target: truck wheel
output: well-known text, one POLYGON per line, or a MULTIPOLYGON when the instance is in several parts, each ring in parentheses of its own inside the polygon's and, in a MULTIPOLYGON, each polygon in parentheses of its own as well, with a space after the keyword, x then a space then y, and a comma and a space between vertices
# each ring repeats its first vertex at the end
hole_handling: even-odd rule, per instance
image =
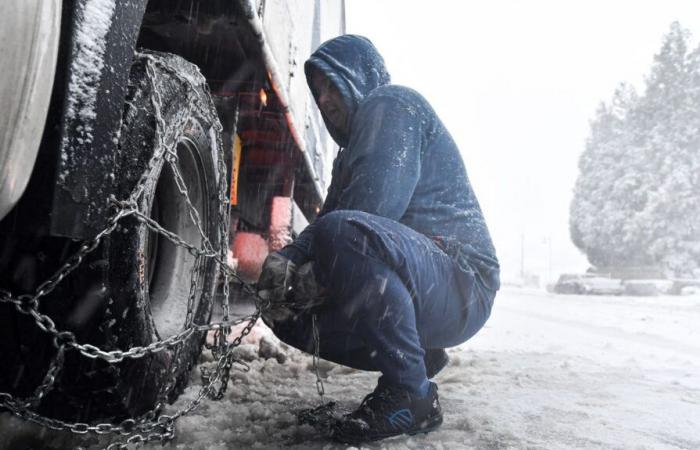
MULTIPOLYGON (((143 53, 136 59, 131 71, 130 83, 120 140, 119 167, 119 198, 127 198, 145 169, 149 172, 139 210, 146 211, 162 227, 198 249, 204 248, 205 237, 216 252, 220 247, 220 224, 225 220, 221 206, 218 163, 220 125, 204 79, 196 67, 178 56, 160 53, 143 53), (149 171, 148 163, 161 144, 173 150, 174 162, 188 193, 183 194, 171 162, 161 159, 149 171), (159 112, 154 111, 153 98, 160 102, 159 112)), ((209 322, 217 277, 217 263, 212 257, 196 257, 184 247, 176 245, 134 218, 127 218, 122 229, 110 238, 110 259, 109 285, 113 304, 110 310, 117 338, 117 347, 123 349, 147 345, 157 339, 166 339, 182 331, 189 311, 195 324, 209 322)), ((160 392, 167 388, 169 400, 174 400, 185 386, 191 369, 200 355, 205 332, 198 332, 173 349, 142 359, 127 360, 119 366, 118 386, 130 415, 153 407, 160 392)))
MULTIPOLYGON (((215 252, 221 247, 220 226, 225 219, 219 196, 220 188, 219 159, 220 125, 204 79, 195 66, 174 55, 144 51, 136 57, 132 68, 113 174, 117 200, 127 199, 140 180, 144 190, 139 199, 139 208, 162 226, 196 248, 202 248, 205 236, 215 252), (170 162, 163 159, 151 162, 152 157, 162 144, 169 149, 187 190, 187 198, 182 194, 170 162), (192 216, 199 217, 199 224, 192 220, 192 216)), ((217 263, 211 258, 197 258, 183 247, 175 245, 130 215, 122 220, 118 228, 102 241, 101 246, 42 303, 41 311, 52 316, 59 329, 73 330, 81 344, 87 342, 109 350, 143 347, 176 334, 182 330, 189 310, 194 323, 201 324, 209 321, 217 280, 217 263)), ((41 402, 39 413, 66 420, 119 420, 150 411, 164 396, 172 402, 185 387, 191 369, 200 355, 205 332, 196 332, 176 346, 135 359, 125 358, 122 362, 110 364, 100 359, 91 359, 73 350, 67 352, 64 367, 53 388, 41 402)), ((46 335, 38 331, 32 320, 6 308, 7 313, 1 317, 5 342, 0 346, 9 352, 13 360, 10 368, 0 368, 0 390, 13 390, 18 396, 28 396, 41 380, 55 351, 46 335)), ((56 246, 50 255, 65 258, 72 242, 56 246)))

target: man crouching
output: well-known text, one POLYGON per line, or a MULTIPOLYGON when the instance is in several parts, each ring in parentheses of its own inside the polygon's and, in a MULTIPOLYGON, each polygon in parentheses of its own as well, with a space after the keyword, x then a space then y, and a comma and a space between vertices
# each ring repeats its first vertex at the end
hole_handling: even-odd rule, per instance
POLYGON ((375 391, 366 396, 359 407, 339 421, 334 437, 340 441, 355 444, 397 435, 432 431, 443 422, 436 384, 428 381, 449 362, 444 348, 459 345, 473 336, 488 320, 499 283, 499 267, 489 232, 456 144, 428 102, 413 89, 391 84, 383 59, 368 38, 345 34, 322 44, 305 64, 306 78, 330 134, 341 148, 333 164, 332 178, 325 204, 315 220, 291 244, 267 257, 258 286, 260 294, 271 301, 273 307, 263 317, 281 340, 308 353, 314 351, 312 316, 316 316, 321 358, 358 369, 382 372, 375 391), (309 303, 302 310, 286 311, 290 294, 309 303))

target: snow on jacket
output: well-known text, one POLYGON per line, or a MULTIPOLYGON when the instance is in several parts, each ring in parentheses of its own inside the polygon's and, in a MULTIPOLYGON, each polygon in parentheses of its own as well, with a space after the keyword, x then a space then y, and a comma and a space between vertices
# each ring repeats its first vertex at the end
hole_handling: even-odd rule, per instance
MULTIPOLYGON (((314 68, 321 70, 341 93, 351 118, 348 135, 344 135, 324 116, 324 121, 331 135, 341 148, 333 164, 331 184, 319 217, 333 210, 358 210, 393 219, 433 239, 467 271, 473 272, 485 287, 496 290, 499 286, 499 267, 494 248, 479 204, 471 186, 457 146, 431 106, 418 92, 404 86, 392 85, 382 57, 368 39, 353 35, 344 35, 323 43, 304 65, 308 81, 314 68)), ((297 262, 312 259, 310 244, 314 226, 312 222, 296 240, 280 252, 297 262)))

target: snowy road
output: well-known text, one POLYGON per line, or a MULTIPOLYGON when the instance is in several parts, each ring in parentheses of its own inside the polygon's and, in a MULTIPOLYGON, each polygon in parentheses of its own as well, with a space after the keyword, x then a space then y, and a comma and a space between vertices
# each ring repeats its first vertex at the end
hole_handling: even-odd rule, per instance
MULTIPOLYGON (((493 315, 484 330, 467 344, 450 350, 451 363, 437 378, 446 419, 441 429, 431 434, 383 441, 367 448, 460 448, 639 448, 700 449, 700 297, 664 297, 650 298, 559 296, 532 291, 505 290, 499 294, 493 315)), ((236 372, 235 383, 221 402, 206 401, 195 413, 178 421, 177 438, 165 448, 180 449, 277 448, 346 448, 319 438, 311 428, 297 425, 292 410, 319 404, 309 357, 288 349, 286 363, 256 358, 257 346, 249 343, 241 350, 252 359, 250 373, 236 372)), ((373 388, 376 375, 325 364, 327 397, 351 407, 373 388)), ((181 406, 198 392, 199 374, 194 374, 193 383, 173 408, 181 406)), ((54 438, 44 433, 43 442, 54 438)), ((5 432, 15 428, 6 424, 5 432)), ((54 442, 60 448, 67 444, 54 442)))

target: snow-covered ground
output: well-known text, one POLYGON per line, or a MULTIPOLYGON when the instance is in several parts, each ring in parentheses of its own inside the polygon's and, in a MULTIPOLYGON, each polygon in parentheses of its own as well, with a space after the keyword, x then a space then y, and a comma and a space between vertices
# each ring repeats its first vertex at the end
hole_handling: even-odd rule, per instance
MULTIPOLYGON (((505 290, 499 294, 491 320, 475 338, 458 348, 450 349, 451 364, 436 377, 445 418, 442 428, 430 434, 381 441, 365 447, 394 449, 419 448, 599 448, 700 449, 700 297, 657 297, 643 298, 552 295, 537 291, 505 290)), ((258 343, 250 343, 241 348, 241 355, 250 359, 250 372, 238 372, 223 401, 206 401, 194 412, 177 423, 177 438, 164 447, 172 449, 285 448, 346 448, 323 439, 310 427, 297 425, 294 410, 319 404, 310 357, 287 348, 285 362, 257 357, 258 343)), ((323 363, 327 400, 336 400, 348 408, 356 405, 374 386, 376 375, 323 363)), ((52 434, 33 433, 28 441, 28 430, 3 416, 5 424, 0 430, 6 443, 52 441, 57 448, 67 447, 67 442, 52 434)), ((199 371, 195 371, 191 385, 172 408, 181 407, 200 391, 199 371)), ((258 338, 266 333, 260 328, 258 338)))

